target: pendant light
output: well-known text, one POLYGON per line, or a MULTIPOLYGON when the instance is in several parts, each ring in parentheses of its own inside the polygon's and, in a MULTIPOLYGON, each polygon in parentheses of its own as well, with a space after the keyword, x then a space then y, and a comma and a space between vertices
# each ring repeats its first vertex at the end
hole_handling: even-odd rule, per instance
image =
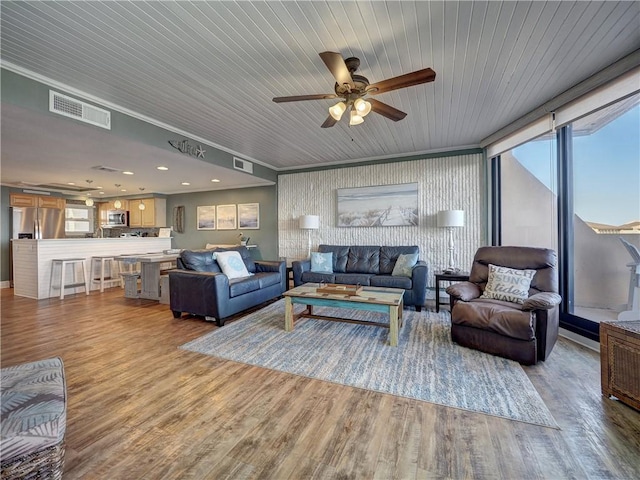
MULTIPOLYGON (((94 200, 89 196, 92 194, 88 193, 87 196, 88 198, 85 199, 85 205, 89 207, 92 207, 94 204, 94 200)), ((86 181, 89 187, 93 181, 88 179, 87 179, 86 181)))
MULTIPOLYGON (((122 206, 122 205, 121 201, 117 198, 116 199, 114 202, 114 206, 116 209, 120 209, 122 206)), ((122 184, 115 184, 116 190, 116 192, 118 192, 121 185, 122 184)), ((116 194, 117 196, 117 193, 116 194)))
MULTIPOLYGON (((146 207, 142 199, 141 199, 139 204, 138 207, 140 211, 145 210, 146 207)), ((146 188, 140 187, 139 186, 139 190, 141 191, 141 194, 145 189, 146 188)))

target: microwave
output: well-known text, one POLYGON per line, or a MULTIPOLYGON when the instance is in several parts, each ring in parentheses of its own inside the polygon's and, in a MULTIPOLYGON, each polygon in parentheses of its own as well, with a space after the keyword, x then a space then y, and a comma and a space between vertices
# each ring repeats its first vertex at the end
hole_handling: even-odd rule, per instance
POLYGON ((129 211, 111 210, 107 211, 106 222, 101 226, 106 227, 129 227, 129 211))

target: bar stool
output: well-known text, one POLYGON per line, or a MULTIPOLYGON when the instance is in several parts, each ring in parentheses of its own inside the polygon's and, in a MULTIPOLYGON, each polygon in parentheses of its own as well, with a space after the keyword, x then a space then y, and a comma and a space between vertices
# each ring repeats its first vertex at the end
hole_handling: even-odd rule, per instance
POLYGON ((96 283, 100 285, 100 292, 104 292, 105 283, 108 286, 113 286, 113 284, 121 285, 121 281, 120 276, 116 274, 117 265, 113 256, 93 256, 91 260, 91 284, 96 283), (108 267, 108 277, 106 274, 106 267, 108 267))
POLYGON ((86 295, 89 295, 89 286, 87 280, 88 279, 86 269, 85 258, 69 258, 65 259, 52 259, 52 265, 51 270, 49 295, 52 296, 51 293, 54 288, 60 288, 60 299, 64 299, 64 295, 65 289, 70 288, 84 287, 86 295), (66 269, 67 265, 70 265, 73 273, 72 278, 73 283, 68 285, 65 283, 66 279, 66 269), (58 286, 54 285, 55 272, 56 266, 60 266, 60 282, 58 286), (78 264, 80 264, 82 268, 82 282, 76 281, 76 272, 78 264))

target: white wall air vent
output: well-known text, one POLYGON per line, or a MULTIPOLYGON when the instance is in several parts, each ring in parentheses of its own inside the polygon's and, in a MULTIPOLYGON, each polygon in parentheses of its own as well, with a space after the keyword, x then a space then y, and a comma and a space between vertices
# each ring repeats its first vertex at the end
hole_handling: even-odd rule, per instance
POLYGON ((235 169, 243 171, 247 173, 253 174, 253 165, 251 162, 234 157, 233 160, 233 166, 235 169))
POLYGON ((49 110, 55 113, 110 130, 110 112, 54 91, 50 90, 49 101, 49 110))

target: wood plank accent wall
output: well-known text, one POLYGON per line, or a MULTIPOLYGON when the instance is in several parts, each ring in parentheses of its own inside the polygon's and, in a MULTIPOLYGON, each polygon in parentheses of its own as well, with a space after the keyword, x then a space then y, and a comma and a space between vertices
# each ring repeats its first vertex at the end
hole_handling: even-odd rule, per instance
MULTIPOLYGON (((478 247, 486 244, 486 185, 485 162, 482 154, 468 154, 399 162, 278 175, 278 213, 279 255, 291 259, 306 257, 308 232, 298 228, 298 219, 301 215, 312 214, 320 216, 320 229, 312 232, 312 252, 322 243, 348 245, 419 245, 422 259, 428 263, 432 272, 446 267, 448 263, 448 233, 446 229, 437 228, 436 217, 438 210, 461 209, 465 211, 465 227, 454 229, 454 240, 457 266, 467 271, 478 247), (413 182, 419 183, 419 227, 375 227, 337 228, 337 189, 413 182)), ((433 274, 429 276, 430 286, 434 286, 433 274)))

